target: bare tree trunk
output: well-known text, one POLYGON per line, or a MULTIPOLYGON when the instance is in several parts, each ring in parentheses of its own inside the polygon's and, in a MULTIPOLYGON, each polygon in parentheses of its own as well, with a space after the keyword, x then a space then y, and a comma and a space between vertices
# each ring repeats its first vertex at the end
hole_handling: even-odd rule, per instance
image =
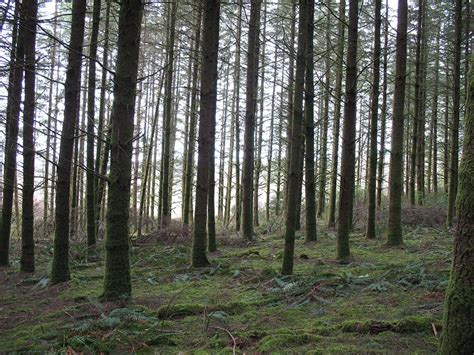
POLYGON ((454 25, 455 31, 454 35, 455 39, 454 48, 454 59, 453 108, 453 113, 451 129, 450 160, 448 200, 448 207, 446 223, 447 227, 451 227, 453 223, 453 218, 455 211, 455 204, 457 192, 458 176, 459 146, 459 132, 460 110, 460 81, 462 34, 462 0, 456 0, 455 5, 455 20, 454 25))
POLYGON ((204 267, 210 264, 206 255, 207 243, 206 232, 208 192, 209 184, 210 150, 211 140, 215 139, 211 135, 212 124, 215 122, 217 91, 217 66, 218 54, 219 32, 220 0, 207 0, 204 5, 201 78, 200 116, 198 146, 198 159, 196 193, 196 205, 194 222, 192 256, 192 267, 204 267))
POLYGON ((36 39, 37 11, 38 5, 36 0, 31 0, 24 3, 24 12, 26 29, 24 37, 25 45, 25 85, 23 119, 23 185, 22 208, 22 248, 20 266, 20 271, 25 272, 35 272, 34 233, 34 178, 35 168, 34 163, 35 155, 34 132, 35 104, 36 54, 36 39))
POLYGON ((69 264, 69 239, 70 217, 70 192, 71 168, 79 106, 82 56, 82 50, 84 38, 84 33, 86 9, 86 0, 76 0, 73 2, 70 46, 65 86, 65 102, 63 126, 60 145, 59 160, 57 170, 56 195, 56 203, 55 217, 56 225, 54 243, 54 250, 51 277, 52 284, 68 281, 70 279, 69 264))
POLYGON ((368 171, 369 175, 368 188, 368 214, 366 236, 369 239, 373 239, 376 237, 375 224, 376 197, 377 160, 377 142, 378 120, 379 99, 380 63, 381 45, 380 41, 381 33, 381 12, 382 0, 376 0, 375 3, 374 45, 373 62, 373 74, 371 98, 370 119, 370 148, 369 167, 368 171))
POLYGON ((351 227, 352 213, 352 203, 354 191, 356 136, 357 84, 357 50, 358 28, 358 0, 349 0, 349 20, 348 41, 346 81, 343 132, 343 139, 341 163, 341 189, 339 203, 339 215, 337 239, 337 258, 344 261, 350 257, 349 234, 351 227))
POLYGON ((385 5, 384 35, 384 43, 383 66, 383 81, 382 98, 381 117, 380 132, 381 130, 380 139, 380 149, 378 159, 377 176, 377 195, 376 200, 377 206, 380 210, 382 199, 382 193, 384 177, 385 151, 386 122, 387 116, 387 84, 388 76, 387 72, 388 62, 388 26, 389 22, 388 17, 388 0, 386 0, 385 5))
POLYGON ((143 6, 141 0, 121 0, 119 19, 119 35, 117 45, 117 55, 114 90, 114 98, 111 119, 112 129, 110 145, 111 155, 110 178, 108 196, 106 245, 105 243, 106 258, 103 299, 109 301, 131 297, 131 280, 129 258, 129 222, 131 175, 132 167, 133 131, 140 39, 140 31, 142 18, 143 6))
POLYGON ((401 201, 403 190, 403 145, 404 123, 404 110, 406 75, 406 66, 407 58, 406 54, 407 48, 407 15, 408 9, 406 0, 398 0, 398 16, 396 46, 396 61, 395 82, 393 112, 392 136, 390 166, 389 183, 390 189, 390 193, 388 231, 388 239, 387 244, 394 246, 402 244, 403 242, 401 223, 401 201))
POLYGON ((249 240, 253 240, 253 184, 252 186, 254 167, 254 144, 255 122, 256 100, 256 94, 258 79, 258 67, 259 47, 258 45, 259 21, 261 5, 261 0, 251 0, 251 13, 249 27, 249 33, 247 57, 248 65, 247 63, 246 100, 245 130, 244 139, 244 159, 242 177, 243 190, 242 199, 242 223, 243 237, 249 240))
POLYGON ((23 78, 24 53, 25 51, 24 45, 25 27, 22 19, 24 11, 19 1, 15 1, 15 11, 20 17, 16 42, 12 43, 13 48, 12 53, 10 70, 14 72, 9 83, 8 94, 7 119, 6 133, 4 170, 3 181, 3 189, 2 210, 0 236, 0 266, 9 266, 9 251, 14 195, 14 188, 16 176, 16 165, 17 157, 16 157, 20 109, 21 101, 23 78))

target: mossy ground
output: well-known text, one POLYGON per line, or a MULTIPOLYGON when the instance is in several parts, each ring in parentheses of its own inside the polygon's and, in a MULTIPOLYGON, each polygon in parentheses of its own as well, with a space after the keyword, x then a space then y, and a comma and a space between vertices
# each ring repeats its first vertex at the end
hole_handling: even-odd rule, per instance
POLYGON ((222 236, 218 251, 210 255, 211 267, 197 270, 189 269, 190 247, 186 244, 172 245, 160 243, 138 244, 132 247, 131 256, 133 295, 131 303, 100 303, 104 270, 103 256, 100 252, 96 261, 90 263, 80 251, 74 255, 71 267, 72 280, 66 284, 48 286, 46 276, 49 269, 50 249, 39 247, 39 264, 35 275, 20 275, 16 264, 0 273, 0 351, 64 351, 68 349, 85 352, 158 351, 163 352, 194 351, 217 352, 291 352, 338 353, 395 352, 433 353, 437 348, 444 298, 451 258, 451 235, 446 231, 428 229, 408 231, 405 235, 405 246, 401 248, 386 248, 384 239, 368 240, 357 234, 351 236, 352 259, 347 265, 335 261, 336 243, 334 232, 321 230, 316 243, 304 243, 304 236, 300 234, 296 244, 295 276, 279 277, 283 245, 281 234, 261 234, 252 245, 240 241, 238 236, 222 236))

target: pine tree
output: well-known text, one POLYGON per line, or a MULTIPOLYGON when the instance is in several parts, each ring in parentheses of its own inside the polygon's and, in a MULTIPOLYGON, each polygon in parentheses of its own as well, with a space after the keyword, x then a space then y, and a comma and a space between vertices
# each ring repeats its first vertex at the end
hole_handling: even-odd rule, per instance
POLYGON ((216 138, 211 135, 212 124, 215 124, 217 89, 217 68, 219 37, 220 0, 204 0, 204 10, 202 52, 201 77, 200 114, 198 142, 198 156, 195 209, 194 227, 193 232, 192 267, 204 267, 210 264, 206 255, 207 243, 207 236, 206 232, 209 177, 210 154, 211 140, 216 138))
POLYGON ((296 63, 293 122, 291 133, 290 169, 287 176, 288 182, 288 193, 286 210, 285 229, 285 241, 282 271, 282 275, 291 275, 293 271, 294 252, 297 206, 298 202, 299 176, 301 170, 300 157, 302 142, 304 81, 305 77, 305 58, 307 53, 306 46, 308 38, 308 0, 299 0, 298 48, 297 51, 296 63))
POLYGON ((104 282, 104 290, 102 296, 103 300, 114 300, 131 296, 131 282, 129 258, 129 220, 133 138, 133 131, 138 63, 140 44, 140 34, 143 6, 141 0, 121 0, 120 5, 116 68, 114 82, 114 98, 111 119, 112 128, 110 144, 111 160, 110 169, 106 226, 106 260, 104 282))
POLYGON ((73 0, 71 32, 65 87, 65 99, 64 118, 60 144, 59 159, 57 169, 55 212, 56 229, 55 229, 53 261, 51 275, 51 282, 54 284, 70 280, 69 261, 70 208, 71 169, 78 114, 80 94, 82 55, 86 8, 86 0, 73 0))
POLYGON ((352 214, 352 208, 355 178, 356 127, 357 73, 357 52, 358 30, 358 0, 349 0, 349 21, 347 55, 346 64, 347 62, 346 80, 343 131, 343 139, 341 163, 341 189, 339 201, 339 217, 337 239, 337 258, 342 261, 346 260, 350 256, 349 237, 349 233, 351 228, 352 214))
MULTIPOLYGON (((466 101, 466 112, 463 151, 463 155, 459 169, 459 180, 456 204, 457 222, 454 243, 454 256, 448 288, 446 294, 443 322, 443 331, 439 350, 441 354, 472 354, 474 350, 474 325, 473 321, 474 307, 474 260, 474 200, 473 196, 474 186, 474 180, 472 176, 474 168, 474 56, 472 56, 470 62, 469 82, 466 101)), ((461 16, 461 1, 457 0, 456 5, 456 16, 458 20, 461 16)))
POLYGON ((368 197, 368 212, 366 234, 367 239, 373 239, 376 237, 375 226, 376 194, 377 160, 377 142, 378 120, 379 98, 380 62, 381 46, 380 40, 381 35, 381 10, 382 0, 375 0, 375 7, 374 42, 373 65, 373 74, 371 98, 370 119, 370 140, 369 144, 370 148, 369 166, 368 197))
POLYGON ((404 124, 405 89, 406 79, 407 43, 407 0, 398 0, 398 16, 396 46, 396 60, 395 83, 393 110, 392 137, 390 163, 389 184, 390 188, 389 193, 389 210, 388 233, 388 239, 387 244, 393 246, 399 245, 403 243, 401 223, 401 202, 403 190, 403 146, 404 124))
POLYGON ((37 12, 38 4, 36 0, 24 1, 24 12, 26 29, 24 37, 25 57, 25 85, 23 119, 23 185, 22 208, 22 250, 20 268, 21 272, 34 272, 35 268, 34 247, 34 189, 35 157, 34 130, 34 123, 36 102, 35 98, 36 64, 36 38, 37 12))
POLYGON ((242 175, 242 185, 243 189, 242 196, 242 225, 243 237, 249 240, 253 239, 253 190, 254 154, 255 113, 256 111, 256 96, 258 77, 258 67, 259 47, 258 45, 259 21, 261 5, 261 0, 251 0, 251 10, 249 28, 247 58, 246 103, 244 147, 244 159, 242 175))

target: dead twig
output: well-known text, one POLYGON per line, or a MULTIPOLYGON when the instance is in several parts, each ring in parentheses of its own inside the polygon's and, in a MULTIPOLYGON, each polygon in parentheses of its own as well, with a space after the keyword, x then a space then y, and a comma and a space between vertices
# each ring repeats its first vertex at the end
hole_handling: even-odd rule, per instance
POLYGON ((229 335, 233 342, 233 355, 237 354, 236 353, 237 342, 236 339, 228 329, 216 326, 212 326, 209 328, 220 330, 225 332, 229 335))

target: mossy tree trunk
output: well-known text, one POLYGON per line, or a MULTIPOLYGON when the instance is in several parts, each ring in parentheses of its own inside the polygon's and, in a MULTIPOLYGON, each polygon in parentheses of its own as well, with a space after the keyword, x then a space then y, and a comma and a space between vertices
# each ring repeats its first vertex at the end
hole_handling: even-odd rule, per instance
POLYGON ((455 212, 455 205, 458 181, 459 140, 460 110, 460 81, 462 33, 462 0, 456 0, 455 5, 455 14, 454 27, 455 31, 454 35, 455 39, 454 43, 453 84, 453 113, 451 127, 450 155, 449 176, 448 203, 447 219, 446 222, 447 227, 451 227, 453 223, 453 219, 455 212))
POLYGON ((370 148, 369 163, 368 197, 368 212, 366 232, 366 237, 369 239, 375 239, 376 235, 375 226, 376 198, 377 159, 377 142, 378 122, 380 73, 381 35, 381 12, 382 0, 375 0, 374 37, 373 70, 370 116, 370 139, 369 146, 370 148))
POLYGON ((70 280, 69 259, 70 210, 71 165, 73 154, 79 106, 81 75, 82 53, 83 48, 86 6, 86 0, 73 0, 71 32, 65 86, 65 99, 64 118, 60 144, 59 159, 57 169, 55 212, 56 229, 55 230, 53 259, 51 275, 51 282, 54 284, 70 280))
POLYGON ((345 99, 344 112, 342 153, 341 162, 341 188, 338 213, 339 217, 337 239, 337 258, 340 260, 345 260, 350 257, 349 236, 351 227, 355 174, 356 129, 357 91, 357 51, 358 29, 358 0, 349 0, 349 13, 348 48, 346 60, 347 65, 346 76, 345 99))
POLYGON ((308 28, 307 24, 308 20, 308 0, 299 0, 298 44, 296 62, 295 85, 293 113, 293 123, 291 131, 291 137, 290 168, 287 175, 288 185, 288 191, 285 224, 285 241, 282 271, 282 275, 290 275, 293 273, 294 251, 298 198, 298 194, 300 179, 299 177, 301 168, 300 159, 303 131, 302 133, 303 121, 303 98, 304 92, 305 70, 306 43, 308 39, 308 28))
POLYGON ((253 200, 254 146, 255 121, 256 111, 256 97, 258 78, 258 66, 259 48, 258 44, 259 32, 259 19, 262 0, 251 0, 251 10, 248 37, 247 64, 246 95, 246 108, 245 121, 244 144, 244 158, 242 176, 242 184, 243 188, 242 199, 242 225, 243 237, 249 240, 253 239, 253 200))
POLYGON ((131 282, 129 258, 129 221, 131 178, 132 166, 133 132, 138 65, 140 41, 140 33, 143 5, 141 0, 122 0, 120 6, 117 49, 117 57, 114 88, 114 98, 111 118, 112 130, 110 144, 111 160, 110 169, 106 226, 106 258, 103 300, 113 300, 131 297, 131 282))
MULTIPOLYGON (((456 204, 457 222, 454 243, 454 256, 449 284, 446 294, 443 323, 443 331, 439 350, 441 354, 472 354, 474 350, 474 264, 474 181, 473 177, 474 169, 474 56, 471 56, 470 61, 469 83, 467 92, 463 155, 459 169, 459 180, 456 204)), ((461 17, 460 11, 461 1, 456 0, 457 19, 461 17)))
POLYGON ((404 124, 404 113, 405 95, 407 51, 407 0, 398 0, 398 16, 396 46, 396 60, 395 83, 393 109, 392 137, 390 163, 389 184, 390 188, 389 193, 389 210, 388 233, 388 239, 387 244, 392 246, 401 245, 403 242, 401 222, 401 202, 403 190, 403 146, 404 124))
POLYGON ((192 267, 204 267, 210 265, 206 255, 207 241, 206 226, 207 222, 209 183, 209 171, 211 160, 210 153, 211 141, 216 138, 211 136, 212 124, 215 124, 217 89, 217 68, 219 36, 220 0, 207 0, 203 1, 204 9, 201 73, 200 119, 199 124, 198 147, 198 156, 195 211, 192 253, 192 267))
POLYGON ((34 272, 35 268, 34 247, 34 180, 35 165, 34 162, 35 155, 34 132, 35 104, 36 54, 36 37, 37 11, 38 5, 36 0, 29 0, 24 3, 24 12, 26 29, 24 38, 25 44, 25 86, 24 99, 23 122, 23 185, 22 208, 22 247, 20 269, 23 272, 34 272))

